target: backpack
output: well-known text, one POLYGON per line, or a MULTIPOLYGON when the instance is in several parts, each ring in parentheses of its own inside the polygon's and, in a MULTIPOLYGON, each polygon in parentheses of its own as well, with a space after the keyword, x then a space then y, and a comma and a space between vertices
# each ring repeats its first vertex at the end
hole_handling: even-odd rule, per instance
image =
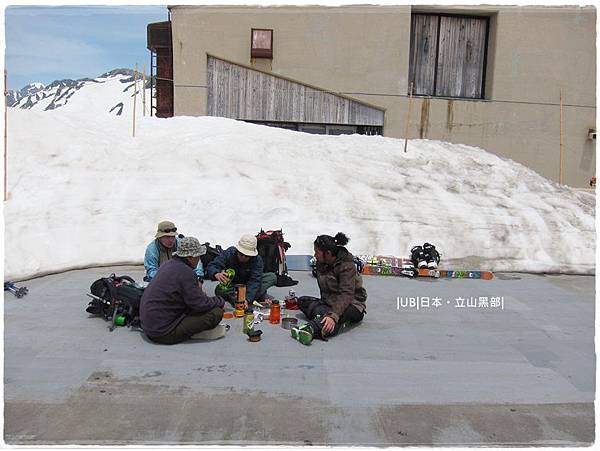
POLYGON ((126 275, 121 276, 117 276, 113 273, 108 277, 98 279, 91 284, 88 296, 92 298, 86 309, 88 313, 102 316, 106 320, 111 321, 110 331, 112 331, 117 324, 135 327, 140 327, 139 313, 140 302, 145 288, 140 286, 130 277, 126 275))
POLYGON ((257 250, 263 261, 263 272, 271 272, 277 274, 277 280, 276 287, 294 286, 299 282, 289 278, 286 262, 285 253, 291 247, 290 243, 284 241, 282 230, 268 231, 261 230, 256 236, 257 240, 257 250))
POLYGON ((216 245, 215 247, 211 247, 207 241, 203 244, 206 248, 206 253, 200 257, 204 270, 204 278, 209 279, 207 271, 208 265, 219 255, 224 251, 220 245, 216 245))

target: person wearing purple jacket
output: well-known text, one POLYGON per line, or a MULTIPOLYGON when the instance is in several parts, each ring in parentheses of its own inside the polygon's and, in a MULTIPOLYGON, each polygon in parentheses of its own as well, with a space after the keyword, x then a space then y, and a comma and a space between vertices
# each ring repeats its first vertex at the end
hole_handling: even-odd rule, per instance
POLYGON ((223 316, 224 299, 218 296, 211 297, 207 296, 198 284, 195 269, 201 256, 207 251, 194 236, 182 238, 172 259, 161 265, 153 280, 144 291, 140 305, 140 318, 142 328, 148 338, 154 342, 164 344, 176 344, 190 339, 213 338, 218 338, 224 335, 226 327, 219 324, 223 316))

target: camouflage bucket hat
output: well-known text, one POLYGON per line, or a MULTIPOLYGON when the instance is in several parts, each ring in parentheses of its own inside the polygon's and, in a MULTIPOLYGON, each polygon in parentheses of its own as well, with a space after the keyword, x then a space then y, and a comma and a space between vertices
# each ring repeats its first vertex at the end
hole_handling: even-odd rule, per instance
POLYGON ((204 255, 206 252, 206 247, 200 244, 198 240, 194 237, 183 237, 179 242, 177 246, 177 251, 172 254, 179 257, 198 257, 204 255))

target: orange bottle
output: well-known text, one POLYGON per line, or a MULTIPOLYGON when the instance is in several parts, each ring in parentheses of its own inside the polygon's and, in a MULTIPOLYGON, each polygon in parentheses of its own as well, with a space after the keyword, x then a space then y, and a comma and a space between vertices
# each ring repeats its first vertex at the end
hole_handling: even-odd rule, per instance
POLYGON ((275 300, 274 299, 271 303, 270 313, 269 316, 269 320, 271 324, 279 324, 280 322, 280 308, 279 301, 275 300))

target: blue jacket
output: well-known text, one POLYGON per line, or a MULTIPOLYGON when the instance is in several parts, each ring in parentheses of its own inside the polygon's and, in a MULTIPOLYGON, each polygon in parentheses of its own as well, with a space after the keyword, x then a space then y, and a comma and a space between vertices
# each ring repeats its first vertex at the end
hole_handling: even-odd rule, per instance
POLYGON ((247 301, 253 301, 260 288, 262 273, 263 275, 263 263, 262 258, 258 255, 251 258, 248 262, 243 264, 239 262, 236 256, 237 252, 236 247, 232 246, 224 251, 209 263, 207 269, 208 277, 212 280, 216 280, 214 275, 229 268, 235 269, 235 275, 232 284, 246 284, 247 301))
POLYGON ((151 337, 161 337, 172 331, 184 317, 192 312, 204 313, 216 307, 222 308, 224 304, 223 298, 217 296, 209 297, 198 285, 195 272, 185 259, 175 257, 162 265, 155 278, 144 291, 140 304, 140 319, 145 333, 151 337))
MULTIPOLYGON (((159 268, 160 254, 159 255, 158 238, 149 243, 145 252, 144 262, 144 266, 146 271, 146 280, 148 281, 152 280, 155 276, 159 268)), ((201 261, 200 260, 194 272, 196 273, 198 279, 202 280, 204 273, 204 269, 201 261)), ((176 246, 173 248, 173 252, 175 251, 180 241, 180 237, 176 237, 176 246)))

